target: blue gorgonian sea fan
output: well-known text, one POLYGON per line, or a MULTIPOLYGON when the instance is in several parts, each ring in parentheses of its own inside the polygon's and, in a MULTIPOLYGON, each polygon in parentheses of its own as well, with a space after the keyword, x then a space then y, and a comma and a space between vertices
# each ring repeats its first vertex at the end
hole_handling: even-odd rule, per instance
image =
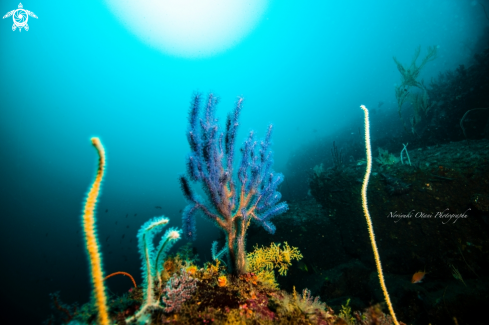
POLYGON ((214 110, 219 100, 211 94, 208 98, 204 108, 201 112, 201 95, 196 94, 191 104, 187 137, 191 151, 187 158, 187 174, 180 177, 181 190, 190 204, 183 210, 183 236, 190 240, 194 240, 196 235, 195 216, 199 211, 225 232, 231 263, 230 268, 236 274, 245 273, 245 235, 251 221, 259 223, 272 235, 276 230, 270 219, 285 212, 288 208, 286 202, 279 202, 282 195, 276 190, 284 178, 282 174, 272 171, 273 155, 270 149, 272 129, 272 124, 268 128, 265 138, 258 142, 252 130, 241 148, 241 158, 236 171, 233 170, 235 142, 243 99, 238 99, 234 111, 228 114, 224 130, 220 130, 214 110), (191 182, 201 184, 205 194, 205 199, 193 193, 191 182))

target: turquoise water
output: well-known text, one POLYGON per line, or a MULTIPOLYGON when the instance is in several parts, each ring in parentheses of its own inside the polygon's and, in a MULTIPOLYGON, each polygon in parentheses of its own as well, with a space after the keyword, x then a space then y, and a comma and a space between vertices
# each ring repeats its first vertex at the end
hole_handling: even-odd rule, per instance
MULTIPOLYGON (((2 268, 3 292, 9 292, 5 306, 17 313, 24 311, 26 295, 33 323, 45 319, 49 312, 48 292, 61 291, 66 302, 87 301, 90 290, 87 265, 80 229, 82 203, 94 175, 97 158, 89 140, 93 136, 100 137, 107 152, 107 170, 98 207, 98 226, 106 272, 123 271, 140 276, 135 237, 138 228, 151 217, 163 214, 170 218, 170 226, 181 227, 181 210, 187 205, 179 188, 178 176, 185 171, 185 158, 189 151, 186 135, 188 110, 193 93, 213 93, 221 98, 216 112, 222 123, 240 95, 245 98, 237 140, 239 146, 252 128, 262 138, 268 124, 274 124, 273 148, 275 157, 274 169, 287 175, 286 166, 291 156, 305 144, 362 121, 363 113, 358 106, 377 107, 380 101, 386 103, 378 110, 397 111, 394 86, 400 80, 393 56, 408 65, 416 47, 421 45, 423 57, 428 46, 437 46, 438 58, 423 69, 422 76, 426 81, 439 73, 470 61, 489 23, 478 1, 325 1, 321 2, 269 1, 266 10, 249 33, 221 52, 205 57, 187 57, 161 51, 141 40, 101 1, 68 2, 55 0, 48 2, 29 1, 22 4, 37 15, 39 19, 29 18, 29 31, 12 31, 12 17, 2 19, 0 27, 0 171, 2 268)), ((201 218, 197 221, 199 236, 195 244, 202 259, 209 258, 211 242, 218 237, 218 229, 201 218)), ((16 1, 1 1, 2 15, 18 7, 16 1)))

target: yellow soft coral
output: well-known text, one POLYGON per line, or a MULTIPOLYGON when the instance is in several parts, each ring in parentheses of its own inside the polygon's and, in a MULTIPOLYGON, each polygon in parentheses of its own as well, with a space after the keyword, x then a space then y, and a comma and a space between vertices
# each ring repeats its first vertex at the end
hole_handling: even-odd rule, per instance
POLYGON ((256 274, 259 280, 263 283, 267 283, 273 287, 277 286, 275 279, 273 269, 277 269, 282 276, 286 275, 292 260, 299 260, 303 257, 297 247, 290 247, 286 241, 282 249, 279 244, 272 243, 270 247, 261 247, 255 246, 255 250, 247 255, 248 266, 248 270, 256 274))
POLYGON ((264 285, 274 289, 278 289, 278 283, 276 282, 275 275, 273 271, 274 270, 262 270, 257 273, 256 272, 256 276, 259 281, 264 285))

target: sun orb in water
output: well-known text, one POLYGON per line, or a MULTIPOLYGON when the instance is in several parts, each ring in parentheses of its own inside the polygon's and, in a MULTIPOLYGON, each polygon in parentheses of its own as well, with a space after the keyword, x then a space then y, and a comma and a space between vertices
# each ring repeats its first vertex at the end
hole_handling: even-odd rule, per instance
POLYGON ((231 48, 238 43, 256 27, 267 8, 269 0, 134 0, 106 0, 108 7, 127 29, 148 45, 170 55, 194 58, 211 56, 231 48))

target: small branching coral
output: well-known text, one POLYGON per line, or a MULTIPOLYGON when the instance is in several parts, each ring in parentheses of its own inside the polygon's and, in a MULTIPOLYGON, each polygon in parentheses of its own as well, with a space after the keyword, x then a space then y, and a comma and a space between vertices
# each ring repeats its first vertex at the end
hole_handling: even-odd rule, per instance
POLYGON ((401 75, 401 84, 395 87, 395 93, 398 103, 400 117, 401 115, 401 109, 404 103, 409 96, 411 87, 419 88, 422 92, 422 94, 414 94, 413 99, 415 107, 416 118, 420 118, 428 112, 431 107, 428 103, 429 98, 428 97, 425 85, 421 82, 417 80, 421 70, 427 63, 436 59, 437 51, 437 46, 428 47, 428 52, 427 54, 419 66, 415 65, 420 54, 421 48, 420 46, 416 48, 415 53, 410 66, 406 69, 394 56, 393 58, 401 75))
POLYGON ((418 46, 415 51, 411 64, 407 69, 394 57, 393 58, 401 75, 401 86, 424 88, 424 85, 416 80, 419 76, 421 70, 427 63, 436 59, 437 51, 437 46, 429 46, 427 54, 418 67, 416 64, 416 62, 419 57, 421 50, 421 46, 418 46))
POLYGON ((320 301, 319 297, 313 297, 308 289, 303 289, 302 295, 298 295, 294 286, 292 295, 282 291, 280 294, 275 296, 274 301, 278 302, 278 311, 280 315, 290 315, 298 319, 302 318, 305 316, 308 321, 314 324, 333 324, 335 320, 334 311, 324 303, 320 301))
POLYGON ((163 290, 164 295, 162 299, 165 305, 164 311, 167 313, 178 312, 181 308, 183 303, 190 298, 193 293, 196 289, 198 280, 190 276, 189 272, 182 268, 179 275, 175 274, 172 278, 169 279, 166 286, 163 290))
POLYGON ((274 269, 278 269, 278 271, 282 276, 286 275, 289 267, 294 259, 298 261, 303 257, 297 247, 290 247, 286 241, 282 249, 281 249, 279 244, 272 243, 270 247, 261 247, 255 246, 255 250, 247 255, 248 267, 249 271, 257 274, 258 279, 263 283, 269 285, 273 288, 279 287, 275 280, 274 269))
POLYGON ((345 320, 347 324, 355 324, 355 320, 352 315, 351 312, 351 308, 349 305, 350 299, 347 299, 346 304, 347 305, 342 305, 342 307, 339 316, 340 317, 344 320, 345 320))
POLYGON ((353 314, 355 316, 356 322, 353 324, 364 325, 376 324, 379 325, 391 325, 393 322, 392 317, 383 313, 381 308, 378 304, 370 307, 364 312, 355 311, 353 314))
POLYGON ((317 321, 319 323, 322 321, 326 322, 328 318, 332 318, 330 314, 326 310, 327 307, 326 304, 320 301, 319 297, 313 297, 310 290, 304 288, 302 295, 298 297, 296 295, 296 303, 300 310, 307 315, 309 319, 317 321))

